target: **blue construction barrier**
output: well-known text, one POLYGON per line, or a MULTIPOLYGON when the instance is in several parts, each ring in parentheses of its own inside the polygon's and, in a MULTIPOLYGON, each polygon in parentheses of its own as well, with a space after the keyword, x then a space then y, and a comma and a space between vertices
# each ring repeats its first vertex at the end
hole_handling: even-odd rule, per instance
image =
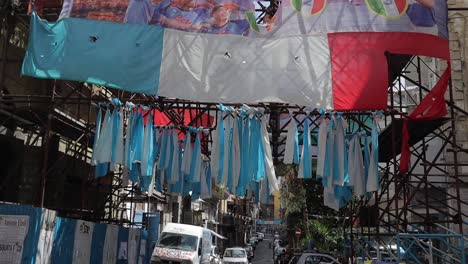
POLYGON ((57 217, 54 211, 46 209, 36 208, 26 205, 0 205, 0 263, 34 264, 39 263, 97 263, 149 264, 152 252, 151 247, 155 242, 150 240, 155 237, 154 232, 158 233, 157 227, 152 227, 152 238, 146 230, 121 227, 113 225, 103 224, 80 220, 57 217))

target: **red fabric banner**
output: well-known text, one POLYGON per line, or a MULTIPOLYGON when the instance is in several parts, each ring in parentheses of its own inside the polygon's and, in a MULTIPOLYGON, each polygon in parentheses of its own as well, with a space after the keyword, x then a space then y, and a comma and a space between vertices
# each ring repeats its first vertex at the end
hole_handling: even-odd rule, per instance
POLYGON ((406 173, 409 168, 411 155, 410 152, 409 142, 410 136, 407 127, 408 120, 420 121, 427 120, 432 120, 443 117, 447 115, 447 110, 445 100, 445 94, 451 74, 451 69, 449 65, 441 77, 438 82, 430 92, 421 102, 415 110, 404 120, 402 130, 402 149, 400 163, 400 173, 406 173))
POLYGON ((408 54, 434 57, 449 60, 450 57, 448 45, 448 40, 429 34, 397 32, 351 32, 349 33, 329 33, 328 37, 331 56, 333 97, 334 109, 339 110, 366 110, 373 109, 378 110, 387 108, 388 72, 387 59, 384 52, 399 54, 408 54), (415 43, 421 43, 421 45, 415 45, 415 43))

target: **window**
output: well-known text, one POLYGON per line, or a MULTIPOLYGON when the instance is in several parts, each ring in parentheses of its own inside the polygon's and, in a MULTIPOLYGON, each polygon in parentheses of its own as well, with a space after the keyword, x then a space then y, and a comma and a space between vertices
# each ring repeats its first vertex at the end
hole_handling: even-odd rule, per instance
POLYGON ((162 233, 161 237, 157 245, 159 247, 169 248, 182 250, 187 251, 195 251, 197 247, 197 243, 198 241, 197 237, 183 234, 171 233, 162 233))
POLYGON ((245 251, 241 249, 229 249, 225 251, 224 257, 241 258, 245 257, 245 251))
POLYGON ((305 261, 305 264, 324 264, 333 263, 333 259, 330 258, 326 256, 308 256, 305 261))

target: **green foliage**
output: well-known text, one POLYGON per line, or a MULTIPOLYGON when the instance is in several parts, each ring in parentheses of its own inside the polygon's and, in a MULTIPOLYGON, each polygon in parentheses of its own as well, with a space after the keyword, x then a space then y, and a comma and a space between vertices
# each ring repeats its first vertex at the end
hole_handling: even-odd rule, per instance
POLYGON ((282 208, 285 208, 285 214, 287 221, 287 227, 289 235, 293 237, 295 228, 300 228, 303 230, 302 243, 304 246, 310 239, 319 251, 326 252, 331 252, 335 249, 342 253, 344 246, 344 239, 342 230, 335 218, 339 213, 323 205, 323 189, 321 180, 311 179, 297 179, 297 169, 296 165, 284 165, 275 167, 279 175, 295 175, 295 177, 290 177, 288 181, 281 187, 281 194, 282 208), (315 219, 318 216, 322 218, 315 219))
POLYGON ((306 236, 301 240, 304 245, 308 242, 307 241, 311 240, 316 248, 321 252, 331 252, 336 249, 339 252, 343 252, 344 248, 344 238, 341 229, 333 227, 333 225, 322 220, 311 220, 307 222, 307 231, 306 236))

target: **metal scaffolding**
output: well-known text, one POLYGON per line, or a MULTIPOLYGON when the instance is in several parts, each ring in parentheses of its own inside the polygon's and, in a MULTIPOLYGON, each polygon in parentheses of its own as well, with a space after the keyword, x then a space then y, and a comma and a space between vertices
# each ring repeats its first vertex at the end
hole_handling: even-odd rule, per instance
MULTIPOLYGON (((122 183, 121 171, 96 180, 93 170, 89 165, 98 103, 107 102, 112 98, 119 98, 121 102, 131 102, 135 104, 143 104, 164 114, 169 120, 168 125, 177 125, 182 133, 187 126, 213 127, 211 121, 202 118, 206 115, 215 117, 219 109, 215 102, 196 102, 131 93, 82 83, 68 81, 40 80, 25 78, 18 82, 19 68, 25 48, 28 25, 25 3, 1 6, 0 86, 3 92, 0 98, 0 130, 3 134, 16 135, 19 130, 24 138, 24 145, 41 147, 42 155, 38 193, 34 200, 34 204, 41 207, 48 206, 47 190, 54 180, 49 174, 62 162, 60 158, 49 159, 51 146, 57 136, 64 148, 61 152, 81 161, 80 198, 80 205, 69 209, 57 208, 63 215, 102 222, 134 224, 131 217, 127 215, 128 209, 124 204, 130 202, 130 214, 134 213, 136 200, 147 199, 156 203, 165 203, 165 193, 152 197, 144 197, 136 186, 127 186, 122 183), (89 195, 89 189, 104 195, 106 200, 99 207, 89 206, 94 200, 89 195)), ((468 117, 468 113, 454 102, 454 87, 449 86, 446 102, 449 114, 446 118, 432 122, 413 124, 413 129, 421 134, 419 141, 411 143, 412 164, 407 174, 399 174, 402 119, 408 115, 432 88, 423 82, 428 75, 436 82, 442 61, 431 65, 426 58, 405 55, 387 54, 389 69, 389 100, 382 126, 380 140, 381 152, 387 152, 387 157, 380 152, 380 191, 372 196, 354 201, 342 210, 349 216, 346 227, 351 244, 351 255, 358 255, 359 247, 356 242, 364 239, 377 241, 382 244, 402 233, 446 234, 448 229, 462 235, 468 213, 462 210, 468 203, 461 198, 461 189, 467 186, 460 167, 468 165, 460 162, 460 155, 468 151, 458 140, 457 129, 459 119, 468 117), (363 224, 362 208, 372 207, 377 209, 377 217, 373 224, 363 224)), ((282 162, 286 137, 287 122, 282 122, 284 115, 292 115, 301 128, 305 116, 310 120, 312 133, 317 133, 320 111, 301 106, 280 104, 258 104, 249 106, 263 108, 270 117, 270 127, 272 151, 275 164, 282 162)), ((371 131, 372 111, 350 111, 342 114, 349 120, 348 133, 371 131)), ((57 18, 61 5, 52 1, 45 1, 45 12, 48 19, 53 20, 57 18)), ((203 153, 209 156, 211 136, 207 136, 202 141, 203 153)), ((258 22, 269 11, 267 6, 260 3, 258 22)))

